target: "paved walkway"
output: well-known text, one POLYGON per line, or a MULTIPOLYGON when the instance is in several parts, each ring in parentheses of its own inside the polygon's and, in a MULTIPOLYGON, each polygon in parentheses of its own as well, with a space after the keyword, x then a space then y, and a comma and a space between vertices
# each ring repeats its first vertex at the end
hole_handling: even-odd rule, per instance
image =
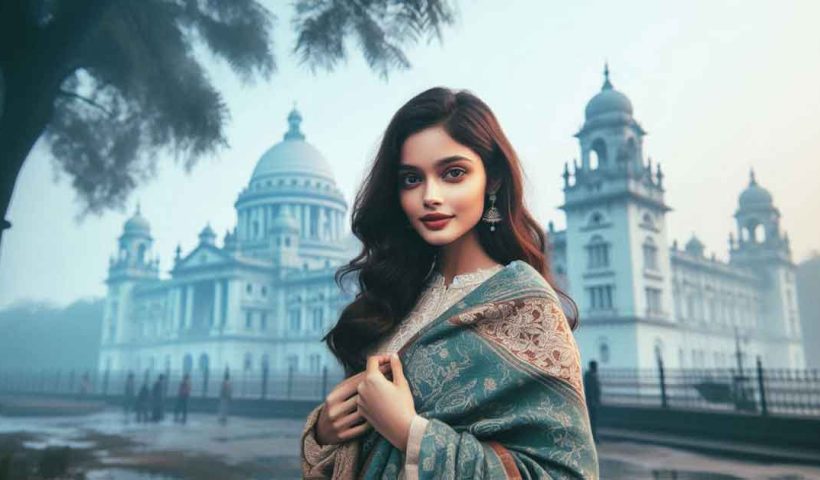
MULTIPOLYGON (((0 436, 25 432, 23 445, 30 449, 40 449, 50 445, 66 445, 91 452, 93 460, 83 465, 89 479, 178 479, 183 478, 231 480, 236 479, 300 479, 298 441, 304 421, 297 419, 261 419, 232 417, 226 426, 219 425, 214 415, 192 414, 187 425, 174 424, 169 418, 158 424, 125 423, 120 411, 111 410, 86 416, 66 417, 0 417, 0 436)), ((714 449, 723 445, 719 442, 698 441, 696 445, 680 443, 681 439, 601 429, 603 442, 599 447, 602 479, 625 479, 634 480, 667 478, 709 480, 751 479, 756 480, 820 480, 820 466, 801 465, 725 457, 683 449, 694 447, 714 449)))

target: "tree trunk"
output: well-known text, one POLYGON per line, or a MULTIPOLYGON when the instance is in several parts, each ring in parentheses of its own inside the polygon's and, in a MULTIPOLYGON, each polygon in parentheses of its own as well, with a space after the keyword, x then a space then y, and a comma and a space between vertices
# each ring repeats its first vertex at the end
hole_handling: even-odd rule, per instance
POLYGON ((0 247, 3 234, 11 225, 6 217, 18 174, 32 148, 47 126, 52 116, 56 95, 62 82, 76 67, 74 59, 88 31, 93 28, 113 2, 109 0, 69 0, 59 4, 58 17, 46 26, 37 26, 37 18, 31 19, 23 1, 2 5, 0 23, 0 70, 3 76, 3 97, 0 102, 3 107, 0 117, 0 247))

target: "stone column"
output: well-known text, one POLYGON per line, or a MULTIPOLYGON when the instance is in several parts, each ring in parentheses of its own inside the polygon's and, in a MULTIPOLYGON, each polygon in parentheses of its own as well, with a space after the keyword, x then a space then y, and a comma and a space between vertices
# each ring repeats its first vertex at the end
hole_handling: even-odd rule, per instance
POLYGON ((183 323, 184 329, 190 329, 192 325, 193 304, 194 296, 194 290, 193 285, 188 285, 187 290, 185 310, 185 315, 183 323))
POLYGON ((221 285, 222 283, 220 279, 217 279, 213 282, 214 286, 214 295, 213 312, 211 324, 211 330, 212 332, 219 329, 221 323, 222 301, 221 295, 222 293, 221 285))

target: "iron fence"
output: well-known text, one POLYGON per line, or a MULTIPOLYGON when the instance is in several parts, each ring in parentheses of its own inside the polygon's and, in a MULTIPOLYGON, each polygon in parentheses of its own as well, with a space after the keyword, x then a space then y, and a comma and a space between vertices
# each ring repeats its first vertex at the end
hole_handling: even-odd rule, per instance
MULTIPOLYGON (((655 369, 600 369, 598 375, 601 386, 602 403, 610 405, 655 407, 672 409, 735 412, 758 415, 784 415, 820 417, 820 373, 816 370, 765 369, 759 361, 754 369, 666 369, 660 361, 655 369)), ((93 369, 0 371, 0 393, 25 393, 122 396, 126 389, 127 371, 100 371, 93 369)), ((330 390, 344 378, 341 373, 332 373, 326 368, 319 372, 299 372, 292 369, 230 372, 232 398, 322 401, 330 390)), ((206 370, 190 371, 191 397, 219 398, 224 373, 206 370)), ((175 397, 185 372, 148 370, 134 377, 134 395, 145 384, 150 392, 161 373, 167 380, 163 385, 166 397, 175 397)))
POLYGON ((758 358, 756 367, 748 369, 666 369, 660 361, 655 369, 600 369, 598 375, 601 386, 601 404, 629 406, 655 406, 663 408, 718 411, 765 415, 820 416, 820 371, 811 370, 765 369, 758 358))
MULTIPOLYGON (((148 370, 138 374, 128 371, 100 371, 93 369, 48 369, 44 370, 0 370, 0 393, 15 394, 65 394, 81 396, 121 396, 125 394, 128 374, 134 374, 134 395, 138 394, 144 384, 150 392, 161 374, 165 380, 162 385, 166 397, 175 397, 186 372, 169 370, 148 370)), ((286 400, 323 400, 332 388, 343 379, 343 375, 330 373, 326 367, 320 372, 308 373, 298 372, 291 369, 281 371, 263 370, 255 372, 230 372, 231 398, 286 400)), ((189 373, 191 385, 190 397, 219 398, 225 374, 205 370, 194 370, 189 373)))

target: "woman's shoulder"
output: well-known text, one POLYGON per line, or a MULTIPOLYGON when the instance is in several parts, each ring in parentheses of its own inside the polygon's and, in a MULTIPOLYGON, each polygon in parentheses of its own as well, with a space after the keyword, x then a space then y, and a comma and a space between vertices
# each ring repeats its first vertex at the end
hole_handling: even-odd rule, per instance
POLYGON ((558 296, 555 290, 546 280, 541 273, 524 260, 514 260, 506 265, 504 269, 499 272, 501 275, 497 279, 496 283, 504 286, 506 290, 519 297, 540 297, 551 300, 558 301, 558 296))

